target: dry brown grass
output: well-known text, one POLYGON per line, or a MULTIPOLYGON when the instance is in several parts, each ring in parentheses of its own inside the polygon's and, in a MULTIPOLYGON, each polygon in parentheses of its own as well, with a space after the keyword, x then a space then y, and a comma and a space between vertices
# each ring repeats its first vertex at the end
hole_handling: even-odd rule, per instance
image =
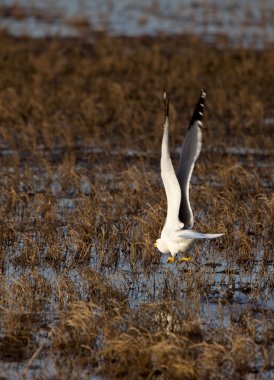
POLYGON ((274 51, 219 50, 190 37, 134 38, 112 38, 95 34, 91 43, 81 39, 15 39, 2 32, 0 48, 0 131, 1 191, 0 226, 0 361, 5 366, 4 379, 23 374, 33 379, 70 379, 89 378, 95 373, 103 378, 194 379, 225 379, 246 378, 251 374, 258 378, 273 371, 273 261, 272 196, 273 123, 264 120, 273 118, 274 51), (169 266, 152 245, 160 232, 165 215, 165 197, 159 173, 159 149, 162 131, 162 89, 168 88, 171 95, 171 132, 172 156, 176 156, 174 148, 181 144, 200 87, 207 87, 208 99, 203 150, 195 168, 191 190, 191 198, 197 220, 195 227, 204 231, 225 231, 225 238, 196 246, 192 253, 193 263, 183 267, 169 266))

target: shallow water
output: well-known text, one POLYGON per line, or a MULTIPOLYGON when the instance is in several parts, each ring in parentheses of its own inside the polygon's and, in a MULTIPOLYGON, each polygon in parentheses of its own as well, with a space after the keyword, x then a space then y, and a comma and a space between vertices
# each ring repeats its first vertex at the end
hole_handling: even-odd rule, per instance
MULTIPOLYGON (((107 163, 98 159, 102 153, 98 148, 78 146, 77 148, 81 154, 74 167, 77 178, 77 188, 70 186, 64 189, 63 175, 58 165, 53 164, 50 174, 33 165, 28 184, 23 175, 18 184, 18 192, 24 193, 28 187, 38 196, 49 191, 56 201, 53 209, 60 224, 57 228, 57 233, 62 242, 58 247, 62 255, 62 263, 56 263, 57 267, 43 258, 47 255, 47 248, 40 252, 42 260, 35 270, 51 287, 51 297, 45 303, 39 317, 43 322, 39 328, 36 338, 38 346, 51 344, 48 330, 44 330, 43 323, 52 326, 61 321, 56 298, 59 277, 66 275, 70 284, 79 292, 81 300, 89 300, 89 290, 84 274, 85 267, 103 277, 108 283, 111 289, 118 289, 132 310, 136 310, 143 305, 180 301, 191 307, 191 292, 198 294, 196 303, 192 306, 197 312, 204 329, 227 328, 240 320, 241 316, 247 313, 258 321, 257 341, 260 342, 261 330, 272 318, 274 310, 273 275, 274 263, 271 257, 266 263, 262 247, 258 248, 255 260, 245 266, 232 261, 227 261, 223 253, 218 251, 212 242, 198 243, 192 253, 193 257, 191 263, 178 265, 166 265, 167 256, 152 251, 159 258, 145 272, 144 265, 137 261, 135 264, 123 250, 115 251, 117 256, 116 265, 103 259, 92 245, 88 254, 89 260, 82 265, 74 262, 77 252, 77 241, 70 243, 67 225, 69 219, 77 210, 83 197, 89 197, 93 183, 98 182, 104 188, 117 190, 123 185, 121 180, 101 166, 107 163), (82 152, 97 156, 98 172, 92 167, 93 176, 88 177, 89 163, 83 158, 88 156, 82 152)), ((6 278, 7 288, 21 281, 23 276, 28 276, 31 272, 27 264, 20 264, 22 254, 28 247, 31 238, 33 247, 41 245, 39 231, 31 231, 23 233, 17 230, 16 243, 10 251, 6 250, 6 266, 2 273, 6 278)), ((259 170, 263 170, 259 162, 265 163, 273 152, 268 150, 236 148, 227 147, 214 150, 216 156, 233 155, 247 167, 251 157, 256 160, 259 170)), ((54 376, 56 372, 56 361, 54 365, 49 356, 38 356, 28 368, 26 378, 34 379, 47 368, 47 376, 54 376)), ((125 159, 134 158, 135 165, 144 158, 142 152, 129 150, 119 151, 110 151, 108 161, 119 155, 125 159)), ((28 365, 28 360, 18 363, 4 362, 3 370, 8 378, 12 378, 15 373, 22 372, 28 365)), ((146 164, 151 174, 148 180, 156 186, 162 186, 158 170, 158 162, 155 158, 155 164, 146 164)), ((155 322, 165 317, 167 334, 176 327, 171 315, 159 312, 154 314, 155 322)), ((207 180, 213 188, 219 188, 220 183, 207 177, 207 180)), ((200 183, 194 172, 192 180, 193 187, 199 187, 200 183)), ((82 378, 100 379, 92 376, 82 368, 82 378)), ((10 166, 1 168, 3 173, 15 174, 10 166)), ((16 212, 16 217, 21 221, 23 210, 20 206, 16 212)), ((2 157, 12 156, 15 152, 2 150, 2 157)), ((64 155, 64 149, 54 151, 54 156, 64 155)), ((255 370, 261 367, 258 355, 258 363, 254 363, 255 370)), ((128 182, 130 192, 136 184, 128 182)), ((40 153, 45 149, 41 146, 40 153)), ((267 379, 268 371, 264 375, 267 379)), ((204 217, 200 212, 199 217, 204 217)))
POLYGON ((131 0, 125 2, 119 1, 86 1, 70 0, 44 1, 38 0, 34 2, 30 0, 2 0, 1 6, 17 5, 25 9, 25 17, 15 19, 11 17, 4 17, 0 19, 2 27, 6 28, 15 35, 27 34, 36 37, 48 35, 71 36, 79 35, 79 29, 73 24, 73 20, 82 20, 94 30, 106 31, 114 35, 125 35, 129 36, 144 35, 155 35, 159 33, 176 34, 186 33, 201 36, 205 41, 217 43, 221 45, 227 42, 231 46, 240 46, 260 49, 264 48, 266 44, 274 42, 274 26, 273 22, 274 8, 273 1, 269 0, 259 1, 255 0, 227 1, 207 0, 209 1, 179 0, 169 2, 165 0, 152 1, 147 0, 137 3, 131 0))
MULTIPOLYGON (((271 283, 274 267, 273 261, 264 262, 264 251, 258 247, 256 258, 244 271, 242 266, 235 263, 228 263, 219 252, 215 251, 209 241, 197 245, 196 253, 192 262, 188 264, 174 265, 166 265, 167 256, 159 254, 160 263, 155 264, 153 270, 146 273, 137 264, 134 268, 128 257, 120 250, 117 266, 108 266, 101 263, 95 250, 90 252, 90 267, 96 271, 104 273, 115 287, 122 289, 127 295, 129 304, 134 308, 142 303, 158 302, 162 296, 159 292, 163 283, 168 277, 172 284, 180 283, 181 289, 180 297, 184 297, 184 283, 187 272, 203 271, 209 285, 207 296, 200 305, 207 304, 210 308, 221 300, 228 304, 227 309, 228 313, 230 305, 248 305, 274 311, 274 296, 271 283)), ((37 194, 43 194, 47 192, 47 185, 56 200, 54 211, 63 225, 58 230, 65 240, 67 236, 67 219, 80 205, 82 196, 89 196, 93 185, 92 180, 82 173, 83 169, 87 168, 87 162, 79 158, 75 170, 80 173, 78 178, 79 190, 71 188, 64 190, 62 186, 62 175, 58 169, 54 170, 50 178, 47 173, 33 167, 32 171, 31 182, 30 188, 37 194)), ((249 166, 250 156, 256 159, 257 168, 271 168, 272 164, 268 157, 274 154, 272 150, 235 147, 217 148, 208 151, 223 155, 236 155, 239 161, 244 163, 245 167, 249 166)), ((99 182, 103 188, 115 190, 121 188, 124 184, 112 173, 93 169, 93 183, 99 182)), ((109 159, 117 155, 124 158, 133 157, 138 161, 142 155, 142 151, 124 150, 110 152, 109 159)), ((8 259, 8 265, 5 270, 5 274, 9 276, 11 281, 17 280, 22 273, 8 259)), ((150 171, 150 182, 158 187, 162 186, 157 167, 147 167, 150 171)), ((50 266, 41 268, 41 274, 51 283, 55 283, 56 273, 50 266)), ((12 252, 15 257, 25 248, 27 241, 18 232, 17 241, 17 252, 12 252)), ((82 152, 93 154, 99 157, 103 150, 89 146, 81 147, 76 147, 82 152)), ((70 274, 72 280, 80 285, 80 278, 76 268, 70 274)), ((222 183, 209 176, 210 186, 218 189, 222 183)), ((193 186, 199 187, 201 182, 194 173, 191 181, 193 186)), ((23 193, 29 185, 22 181, 18 185, 18 191, 23 193)), ((77 246, 70 245, 70 255, 77 253, 77 246)), ((268 178, 265 182, 261 182, 268 190, 272 185, 268 178)), ((10 167, 2 167, 2 173, 13 173, 10 167)), ((57 157, 60 152, 63 156, 64 152, 61 148, 52 153, 57 157)), ((2 155, 13 155, 12 151, 1 150, 2 155)), ((127 183, 131 192, 135 187, 134 183, 127 183)), ((201 211, 197 218, 202 219, 205 217, 201 211)), ((37 237, 34 232, 32 237, 35 242, 37 237)), ((21 218, 19 209, 17 218, 21 218)), ((153 154, 146 151, 146 156, 153 154)), ((256 244, 256 236, 253 243, 256 244)), ((97 168, 101 168, 100 163, 97 168)))
MULTIPOLYGON (((203 225, 202 231, 211 225, 213 232, 230 231, 222 240, 199 243, 190 253, 193 258, 192 263, 166 266, 166 256, 161 256, 153 246, 155 235, 164 219, 165 201, 159 166, 159 151, 149 143, 150 151, 124 148, 133 145, 127 143, 120 149, 112 149, 111 140, 94 146, 82 136, 74 136, 66 147, 56 144, 40 145, 31 152, 27 141, 22 148, 16 144, 0 146, 1 172, 0 176, 2 225, 0 247, 1 280, 0 287, 3 317, 0 321, 0 346, 9 334, 19 336, 15 329, 18 324, 29 340, 30 348, 11 351, 11 357, 1 356, 8 377, 26 367, 33 352, 46 340, 46 347, 31 365, 28 374, 29 378, 38 378, 41 373, 53 378, 64 346, 52 348, 56 341, 51 335, 55 328, 61 336, 69 333, 69 328, 62 330, 62 322, 73 313, 74 301, 87 306, 93 301, 97 308, 94 312, 101 319, 110 316, 103 311, 108 307, 109 295, 125 324, 136 316, 145 323, 150 314, 141 312, 152 308, 152 320, 165 333, 174 333, 178 327, 176 312, 180 314, 183 323, 189 319, 188 308, 194 323, 202 325, 204 332, 219 330, 218 340, 224 338, 227 331, 240 329, 243 336, 253 339, 252 327, 256 327, 256 344, 272 335, 269 326, 273 321, 273 254, 270 250, 270 208, 274 178, 272 174, 273 150, 266 136, 270 135, 273 119, 270 107, 264 114, 269 118, 253 124, 255 139, 249 138, 249 130, 237 136, 238 128, 233 129, 227 139, 218 140, 216 132, 214 140, 205 145, 193 174, 191 192, 197 222, 203 225), (241 329, 241 318, 250 320, 251 331, 241 329), (173 304, 173 314, 165 307, 173 304), (27 324, 30 331, 23 331, 27 324)), ((104 330, 112 321, 107 319, 107 325, 101 324, 95 347, 88 341, 89 335, 85 332, 85 341, 97 356, 104 330)), ((258 356, 254 365, 256 371, 274 368, 258 356)), ((268 340, 266 346, 262 343, 260 349, 266 349, 269 356, 274 345, 268 340)), ((91 378, 85 367, 80 365, 79 371, 86 378, 91 378)), ((80 313, 75 319, 77 335, 81 329, 77 323, 82 321, 80 313)), ((34 128, 40 129, 40 120, 36 120, 34 128)), ((92 324, 93 312, 91 308, 88 318, 92 324)), ((72 343, 69 336, 65 345, 72 343)), ((171 153, 177 155, 180 147, 171 153)), ((66 124, 74 125, 69 118, 66 124)), ((32 40, 32 44, 42 43, 32 40)), ((78 107, 71 111, 77 113, 78 107)))

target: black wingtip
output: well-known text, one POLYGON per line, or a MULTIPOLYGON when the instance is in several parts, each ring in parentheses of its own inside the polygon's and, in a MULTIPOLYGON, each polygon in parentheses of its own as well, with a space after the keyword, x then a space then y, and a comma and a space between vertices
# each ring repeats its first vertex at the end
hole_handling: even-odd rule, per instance
POLYGON ((195 121, 202 121, 204 112, 205 101, 206 95, 205 89, 204 91, 202 88, 199 99, 193 113, 193 115, 190 122, 188 130, 193 125, 195 121))
POLYGON ((165 90, 163 93, 164 103, 164 115, 165 121, 169 116, 169 99, 168 94, 165 90))

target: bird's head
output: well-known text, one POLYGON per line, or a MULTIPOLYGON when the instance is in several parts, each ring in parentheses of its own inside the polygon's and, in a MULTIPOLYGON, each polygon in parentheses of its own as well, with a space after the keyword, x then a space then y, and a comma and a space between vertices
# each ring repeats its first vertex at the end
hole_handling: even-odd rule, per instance
POLYGON ((154 242, 154 247, 158 248, 158 249, 161 253, 165 254, 169 253, 169 250, 165 243, 162 239, 157 239, 155 243, 154 242))

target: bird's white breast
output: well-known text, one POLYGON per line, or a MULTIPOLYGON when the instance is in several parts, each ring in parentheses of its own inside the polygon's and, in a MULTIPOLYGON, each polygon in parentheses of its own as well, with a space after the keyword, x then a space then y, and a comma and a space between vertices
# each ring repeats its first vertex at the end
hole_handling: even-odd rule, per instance
POLYGON ((163 239, 170 252, 173 256, 180 252, 185 252, 189 249, 195 244, 196 240, 197 239, 193 239, 179 238, 178 235, 178 231, 171 230, 167 229, 164 228, 161 235, 161 239, 163 239))

